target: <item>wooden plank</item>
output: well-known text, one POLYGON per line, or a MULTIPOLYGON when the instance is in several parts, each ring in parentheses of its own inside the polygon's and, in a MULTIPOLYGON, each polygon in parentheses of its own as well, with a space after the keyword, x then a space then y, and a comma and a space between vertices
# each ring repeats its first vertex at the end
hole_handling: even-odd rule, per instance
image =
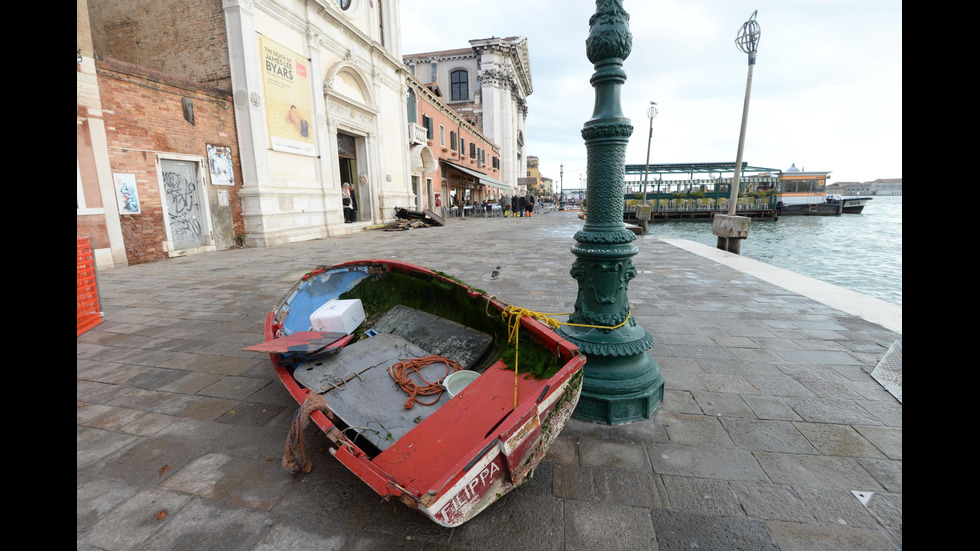
POLYGON ((445 222, 444 218, 438 215, 429 209, 426 209, 422 212, 435 222, 436 225, 440 226, 444 226, 445 222))
MULTIPOLYGON (((337 354, 318 361, 298 365, 294 371, 295 380, 314 392, 323 394, 332 412, 351 429, 344 432, 350 439, 359 434, 383 451, 450 399, 445 392, 435 404, 430 406, 416 405, 408 410, 404 406, 409 397, 390 376, 387 368, 401 361, 431 355, 426 351, 396 335, 381 333, 342 348, 337 354)), ((422 369, 420 374, 426 381, 435 382, 444 377, 448 369, 444 363, 434 363, 422 369)), ((423 401, 431 401, 434 397, 427 397, 423 401)))
POLYGON ((503 430, 511 425, 500 422, 514 411, 515 384, 522 409, 540 396, 548 381, 515 376, 513 371, 501 368, 502 362, 491 367, 455 397, 431 415, 426 422, 397 441, 374 459, 373 463, 383 469, 401 483, 408 484, 423 491, 435 489, 434 484, 448 475, 450 468, 475 455, 498 430, 503 430))
POLYGON ((347 334, 340 332, 328 332, 302 331, 244 348, 244 351, 285 354, 289 353, 298 354, 311 354, 321 350, 333 344, 347 334))
POLYGON ((390 333, 401 337, 436 355, 444 356, 460 364, 463 369, 471 369, 490 347, 494 339, 490 335, 441 317, 397 304, 371 327, 379 333, 390 333))

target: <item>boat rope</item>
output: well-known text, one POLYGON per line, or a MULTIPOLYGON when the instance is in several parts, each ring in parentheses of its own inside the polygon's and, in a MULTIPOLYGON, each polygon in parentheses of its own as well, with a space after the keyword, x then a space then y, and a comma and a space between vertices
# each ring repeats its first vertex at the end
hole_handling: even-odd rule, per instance
MULTIPOLYGON (((502 317, 508 321, 508 342, 513 344, 515 348, 514 370, 515 374, 514 397, 514 408, 517 409, 518 399, 518 393, 519 335, 520 321, 522 317, 530 317, 553 329, 557 329, 562 325, 613 330, 625 325, 631 316, 631 310, 627 312, 626 318, 620 323, 614 326, 600 326, 596 325, 561 322, 552 316, 569 316, 573 313, 542 313, 523 308, 508 305, 501 313, 502 317)), ((493 297, 488 297, 487 308, 489 307, 490 301, 493 297)))
POLYGON ((449 375, 462 369, 458 363, 439 355, 431 355, 420 358, 414 358, 395 363, 388 368, 388 372, 394 381, 410 396, 404 405, 404 409, 412 409, 416 403, 428 406, 437 403, 446 389, 441 383, 449 375), (422 376, 421 369, 436 363, 446 364, 447 371, 445 376, 435 382, 430 382, 422 376), (430 402, 419 401, 419 396, 431 396, 436 395, 435 399, 430 402), (415 372, 423 384, 419 385, 411 376, 415 372))
POLYGON ((307 456, 304 439, 305 430, 310 415, 315 411, 320 411, 325 414, 330 410, 322 395, 311 392, 300 408, 295 412, 287 438, 282 463, 283 467, 292 474, 307 473, 312 470, 312 463, 307 456))

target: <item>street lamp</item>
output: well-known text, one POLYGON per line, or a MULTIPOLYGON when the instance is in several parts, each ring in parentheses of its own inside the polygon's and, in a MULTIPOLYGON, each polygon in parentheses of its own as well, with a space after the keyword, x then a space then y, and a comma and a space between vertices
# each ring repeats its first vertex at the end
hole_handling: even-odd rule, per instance
POLYGON ((645 171, 642 192, 642 197, 644 204, 647 198, 646 194, 647 190, 647 181, 649 169, 649 161, 652 138, 652 127, 653 119, 658 115, 658 110, 656 102, 651 101, 650 106, 647 111, 647 115, 650 121, 648 142, 648 146, 645 171))
POLYGON ((632 35, 628 28, 629 15, 623 9, 621 0, 596 1, 596 12, 590 20, 590 31, 586 43, 586 54, 596 70, 590 80, 595 92, 594 112, 581 131, 587 150, 587 205, 584 227, 574 235, 575 243, 570 252, 576 257, 569 274, 579 283, 574 312, 557 331, 586 355, 581 394, 573 416, 579 419, 609 424, 617 424, 649 418, 663 404, 664 380, 655 359, 647 352, 654 344, 652 335, 638 324, 627 298, 628 282, 638 274, 632 258, 640 252, 634 242, 636 235, 625 227, 623 216, 625 152, 634 128, 621 110, 620 89, 627 79, 622 66, 632 47, 632 35))
POLYGON ((737 152, 728 211, 728 216, 715 216, 713 231, 718 237, 717 248, 738 254, 740 247, 740 241, 748 236, 749 226, 749 221, 747 217, 735 216, 740 180, 748 111, 753 73, 761 31, 759 24, 756 20, 757 10, 755 10, 748 21, 742 25, 735 40, 736 46, 743 52, 748 54, 748 72, 737 152))
POLYGON ((559 208, 563 207, 564 200, 563 191, 563 164, 560 164, 560 172, 559 195, 559 208))

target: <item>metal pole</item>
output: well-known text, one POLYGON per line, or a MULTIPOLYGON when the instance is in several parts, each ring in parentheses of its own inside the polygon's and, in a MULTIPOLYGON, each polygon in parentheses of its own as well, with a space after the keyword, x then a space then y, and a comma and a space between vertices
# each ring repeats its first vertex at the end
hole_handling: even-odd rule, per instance
POLYGON ((647 112, 648 117, 650 121, 649 126, 648 146, 642 192, 642 199, 645 204, 647 199, 646 193, 647 191, 647 184, 649 168, 649 162, 652 139, 652 127, 653 119, 657 114, 656 103, 651 101, 651 105, 647 112))
POLYGON ((564 201, 563 190, 563 163, 560 166, 560 172, 559 195, 559 209, 563 206, 564 201))
POLYGON ((756 62, 757 50, 761 32, 759 25, 756 21, 757 10, 755 10, 748 21, 741 26, 735 41, 738 48, 748 54, 748 71, 736 160, 730 198, 728 215, 734 215, 736 211, 736 205, 740 182, 742 160, 752 80, 754 66, 756 62))
POLYGON ((736 160, 732 185, 731 196, 728 213, 730 215, 734 215, 736 210, 736 204, 740 183, 741 171, 749 105, 753 72, 756 56, 756 52, 752 50, 749 55, 748 73, 743 108, 736 160))
POLYGON ((760 27, 756 21, 757 9, 747 22, 742 25, 736 38, 735 43, 740 50, 748 54, 748 71, 734 174, 731 186, 729 205, 727 215, 715 215, 713 222, 713 232, 718 238, 717 248, 739 254, 741 240, 748 237, 750 222, 748 217, 736 216, 737 204, 741 175, 743 153, 753 72, 756 59, 758 43, 761 35, 760 27))

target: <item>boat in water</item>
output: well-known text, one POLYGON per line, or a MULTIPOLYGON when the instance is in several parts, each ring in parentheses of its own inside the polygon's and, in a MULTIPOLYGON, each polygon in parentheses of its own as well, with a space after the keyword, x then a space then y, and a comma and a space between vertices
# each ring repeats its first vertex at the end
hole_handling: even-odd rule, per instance
POLYGON ((581 392, 585 356, 543 322, 449 276, 407 263, 385 260, 366 260, 316 268, 302 277, 266 316, 265 342, 245 349, 268 353, 278 377, 299 405, 287 441, 282 464, 293 474, 312 470, 301 436, 309 420, 327 435, 330 453, 383 498, 396 498, 444 527, 457 527, 527 480, 572 415, 581 392))
POLYGON ((827 202, 834 204, 841 203, 841 214, 860 214, 868 203, 873 197, 846 197, 834 194, 826 195, 827 202))
POLYGON ((780 215, 825 215, 860 214, 871 199, 870 197, 842 197, 838 195, 827 195, 825 188, 830 173, 826 171, 802 171, 796 168, 795 163, 780 176, 777 194, 777 209, 780 215))

